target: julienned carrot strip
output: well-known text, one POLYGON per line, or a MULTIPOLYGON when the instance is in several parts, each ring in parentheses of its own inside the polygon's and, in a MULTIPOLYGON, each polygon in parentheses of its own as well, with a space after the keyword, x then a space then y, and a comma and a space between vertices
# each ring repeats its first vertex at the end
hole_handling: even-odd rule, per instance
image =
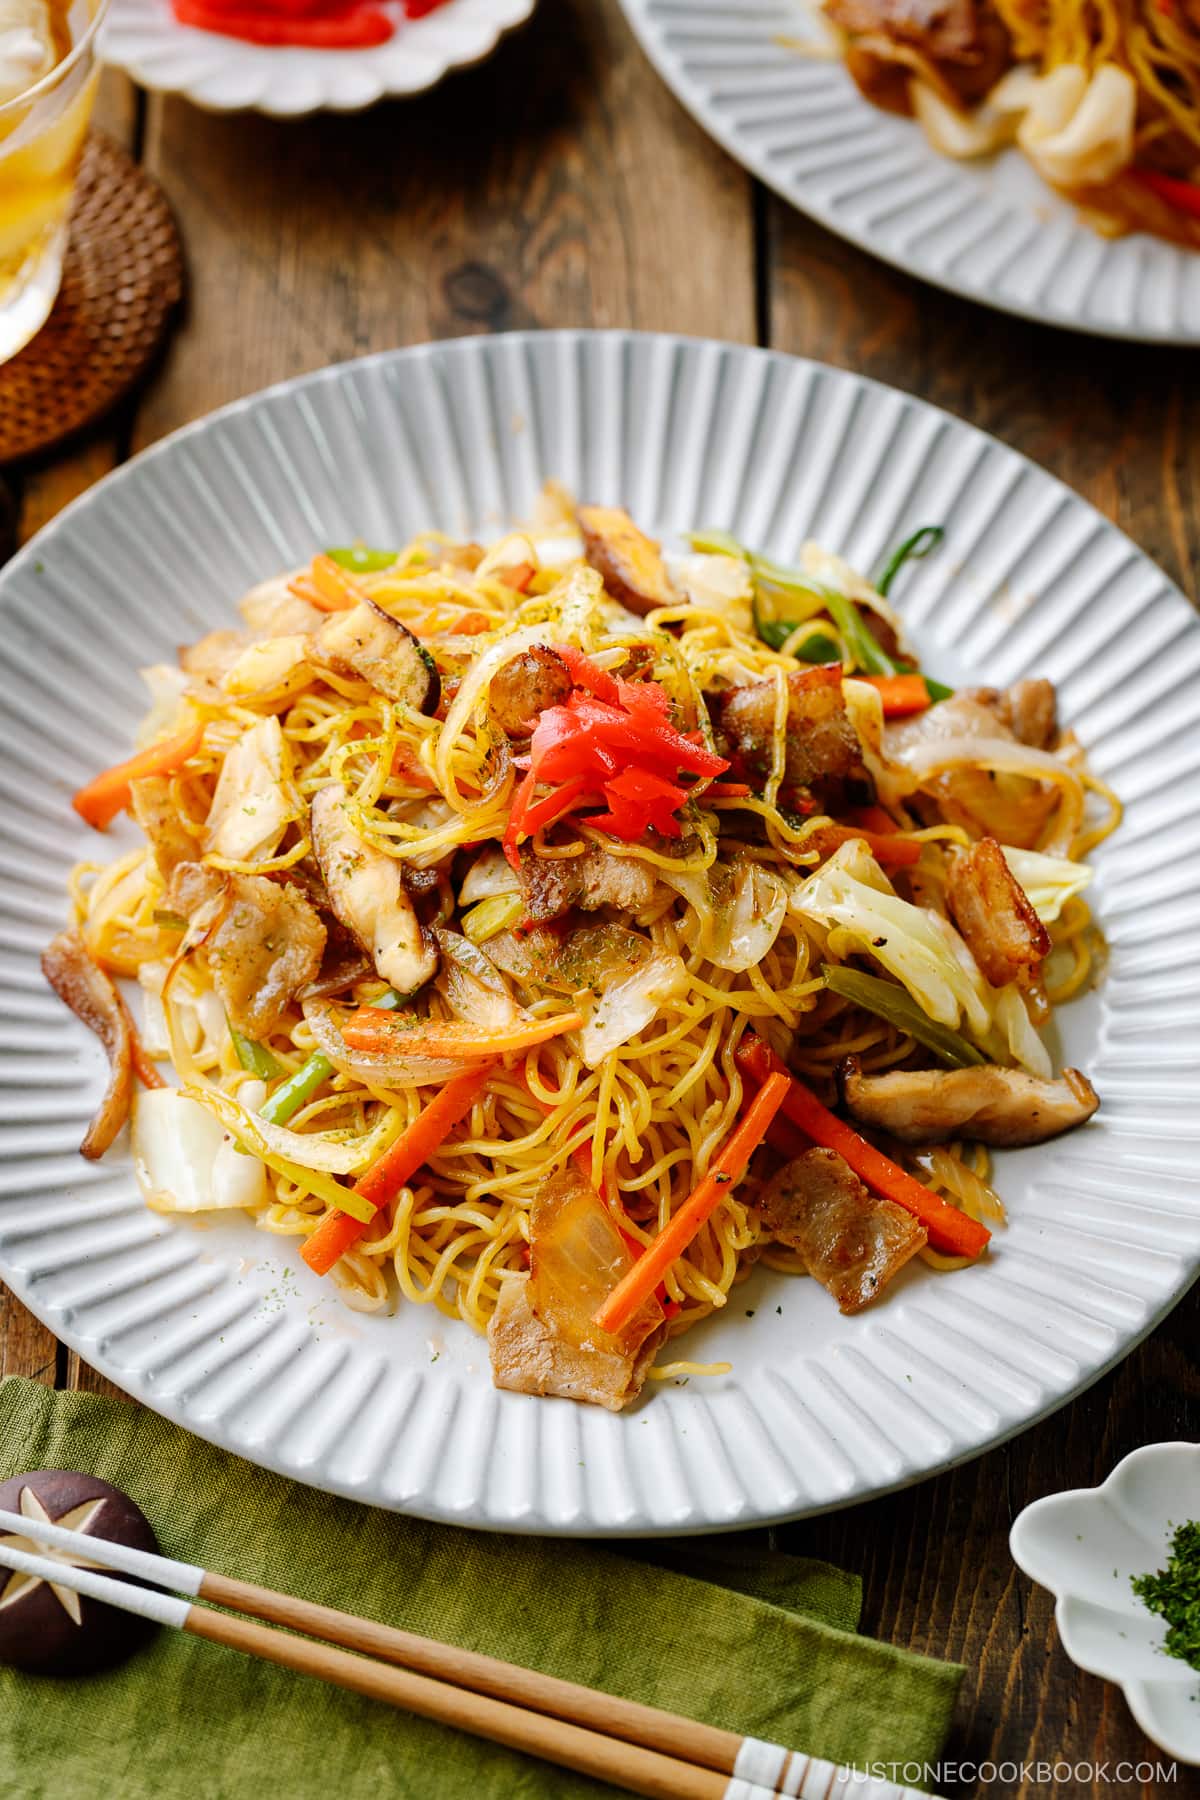
POLYGON ((857 676, 873 687, 880 695, 884 717, 906 716, 927 709, 931 703, 929 691, 923 676, 915 673, 857 676))
POLYGON ((595 1325, 611 1334, 619 1332, 654 1291, 669 1268, 681 1256, 712 1213, 724 1192, 741 1177, 750 1159, 785 1100, 789 1086, 787 1074, 769 1074, 700 1183, 611 1292, 594 1316, 595 1325))
POLYGON ((343 1025, 343 1038, 350 1048, 370 1052, 473 1061, 529 1048, 583 1026, 582 1014, 570 1012, 528 1021, 511 1029, 484 1030, 463 1020, 438 1020, 361 1005, 343 1025))
POLYGON ((325 611, 347 610, 361 602, 365 597, 355 578, 325 554, 319 554, 312 559, 311 577, 313 592, 309 597, 312 604, 325 611))
POLYGON ((819 842, 839 845, 853 839, 862 839, 883 868, 898 868, 911 866, 919 861, 923 847, 921 842, 893 833, 886 834, 839 824, 820 827, 816 835, 819 842))
POLYGON ((523 593, 527 590, 537 571, 533 564, 526 562, 520 562, 495 571, 495 578, 502 584, 517 592, 523 593))
POLYGON ((777 1116, 766 1133, 766 1141, 771 1148, 789 1160, 795 1159, 811 1146, 810 1142, 786 1117, 777 1116))
MULTIPOLYGON (((790 1077, 782 1105, 783 1115, 815 1144, 837 1152, 870 1189, 904 1208, 926 1227, 930 1247, 948 1254, 975 1257, 983 1251, 991 1236, 986 1227, 943 1200, 875 1148, 825 1106, 796 1077, 790 1077)), ((736 1052, 736 1061, 744 1076, 763 1083, 786 1071, 778 1056, 760 1039, 751 1034, 743 1038, 736 1052)))
POLYGON ((84 820, 98 830, 104 830, 131 801, 131 781, 150 775, 171 773, 198 751, 204 732, 204 723, 198 723, 183 732, 154 744, 127 760, 103 772, 73 795, 72 805, 84 820))
MULTIPOLYGON (((391 1201, 442 1142, 452 1128, 465 1116, 494 1068, 492 1062, 469 1069, 451 1079, 393 1144, 357 1181, 353 1191, 378 1210, 391 1201)), ((341 1212, 331 1212, 305 1242, 300 1254, 315 1272, 324 1276, 367 1229, 366 1224, 341 1212)))
POLYGON ((849 810, 844 816, 849 823, 878 835, 894 835, 900 828, 882 806, 875 803, 849 810))

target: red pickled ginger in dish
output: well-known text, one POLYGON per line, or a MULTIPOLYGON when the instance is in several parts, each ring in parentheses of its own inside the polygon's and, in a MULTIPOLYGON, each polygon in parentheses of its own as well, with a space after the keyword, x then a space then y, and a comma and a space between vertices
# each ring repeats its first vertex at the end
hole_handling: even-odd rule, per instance
MULTIPOLYGON (((373 0, 352 0, 331 4, 329 0, 172 0, 175 16, 183 24, 264 45, 287 45, 329 49, 370 47, 387 41, 395 32, 395 17, 373 0)), ((404 16, 413 20, 431 12, 447 0, 399 0, 404 16)))

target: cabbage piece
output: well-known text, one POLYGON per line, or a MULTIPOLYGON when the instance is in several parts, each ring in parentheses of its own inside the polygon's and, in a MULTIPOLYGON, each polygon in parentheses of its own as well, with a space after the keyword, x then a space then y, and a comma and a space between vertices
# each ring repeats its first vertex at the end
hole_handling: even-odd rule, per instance
POLYGON ((996 1062, 1011 1058, 1033 1074, 1049 1075, 1049 1058, 1035 1031, 1019 990, 1012 983, 999 991, 988 984, 960 934, 940 915, 900 899, 861 838, 848 841, 792 894, 790 906, 802 918, 847 934, 902 983, 928 1016, 940 1024, 963 1029, 996 1062))
POLYGON ((1035 851, 1020 849, 1001 845, 1002 852, 1014 876, 1024 891, 1039 919, 1044 923, 1051 923, 1059 917, 1066 902, 1085 889, 1093 880, 1093 872, 1087 865, 1035 851))
POLYGON ((434 985, 445 1000, 453 1017, 475 1024, 486 1030, 500 1030, 515 1023, 521 1014, 504 975, 480 948, 467 937, 453 931, 438 927, 434 932, 442 957, 442 966, 434 985))
POLYGON ((225 673, 221 685, 234 699, 279 700, 297 692, 312 680, 313 671, 307 659, 311 643, 308 634, 299 633, 262 639, 248 646, 225 673))
POLYGON ((189 682, 186 672, 177 664, 158 664, 142 668, 139 673, 151 697, 151 707, 138 729, 136 741, 139 748, 147 747, 158 739, 181 729, 180 716, 189 682))
POLYGON ((640 934, 616 924, 582 927, 564 940, 560 961, 563 977, 570 983, 585 1024, 576 1036, 582 1058, 590 1068, 598 1067, 605 1057, 650 1024, 663 1004, 687 990, 687 970, 676 954, 660 950, 640 934))
POLYGON ((290 752, 277 717, 272 715, 243 732, 225 756, 205 827, 204 848, 229 861, 251 863, 267 861, 275 854, 287 825, 300 816, 302 807, 292 781, 290 752))
POLYGON ((687 900, 701 918, 711 917, 712 930, 699 944, 702 954, 719 968, 738 973, 760 964, 775 943, 788 909, 789 889, 777 873, 748 859, 730 866, 718 864, 704 873, 674 874, 664 869, 660 876, 687 900))
MULTIPOLYGON (((172 982, 171 998, 188 1047, 195 1055, 204 1045, 215 1046, 221 1042, 228 1028, 224 1009, 217 993, 208 985, 194 986, 187 969, 179 969, 172 982)), ((136 973, 142 992, 142 1022, 139 1032, 143 1049, 152 1060, 163 1060, 171 1055, 170 1033, 163 998, 164 983, 172 965, 163 959, 140 963, 136 973)))
POLYGON ((963 1019, 972 1035, 985 1036, 991 1024, 987 985, 964 942, 948 921, 933 912, 900 899, 861 839, 854 839, 841 846, 792 896, 791 907, 803 919, 847 932, 904 984, 930 1018, 956 1028, 963 1019))
POLYGON ((753 581, 749 565, 739 556, 693 552, 685 554, 667 554, 664 559, 672 585, 693 605, 717 614, 736 630, 752 638, 755 634, 752 604, 754 595, 753 581))
POLYGON ((265 1167, 255 1157, 241 1154, 213 1114, 172 1087, 139 1092, 133 1106, 132 1143, 135 1173, 147 1205, 157 1212, 184 1213, 265 1206, 270 1196, 265 1167))
POLYGON ((462 908, 478 901, 512 893, 519 893, 521 888, 520 878, 513 870, 497 845, 489 844, 478 853, 464 877, 459 890, 459 903, 462 908))
POLYGON ((1017 141, 1035 168, 1052 184, 1067 189, 1106 183, 1119 174, 1133 159, 1138 90, 1132 75, 1112 62, 1104 62, 1091 74, 1079 64, 1063 64, 1041 78, 1017 134, 1017 141))
POLYGON ((979 105, 967 112, 949 103, 941 93, 917 76, 909 80, 908 89, 912 110, 931 145, 942 154, 958 159, 968 159, 991 153, 1012 141, 1022 115, 1035 98, 1039 78, 1033 65, 1018 65, 1007 72, 979 105))

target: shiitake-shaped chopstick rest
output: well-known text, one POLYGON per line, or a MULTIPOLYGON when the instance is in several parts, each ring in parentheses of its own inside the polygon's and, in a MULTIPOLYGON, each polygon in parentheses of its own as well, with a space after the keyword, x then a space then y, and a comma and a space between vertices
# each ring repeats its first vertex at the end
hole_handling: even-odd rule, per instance
MULTIPOLYGON (((0 1662, 31 1672, 58 1676, 93 1672, 113 1666, 131 1655, 157 1629, 153 1624, 55 1584, 0 1568, 0 1662)), ((100 1478, 70 1471, 40 1469, 0 1483, 0 1508, 153 1553, 159 1549, 154 1532, 142 1511, 127 1495, 100 1478)), ((74 1567, 94 1566, 68 1552, 54 1549, 10 1531, 0 1530, 0 1543, 74 1567)))

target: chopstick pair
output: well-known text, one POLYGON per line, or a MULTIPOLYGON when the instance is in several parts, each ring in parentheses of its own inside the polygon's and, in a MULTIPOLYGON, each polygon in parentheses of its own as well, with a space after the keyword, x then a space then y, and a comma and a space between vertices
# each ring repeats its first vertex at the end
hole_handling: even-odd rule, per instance
POLYGON ((0 1535, 0 1566, 68 1588, 114 1607, 387 1703, 656 1800, 828 1800, 852 1786, 858 1800, 928 1800, 887 1780, 871 1780, 819 1759, 379 1623, 94 1536, 0 1509, 0 1530, 152 1584, 150 1588, 130 1586, 98 1572, 22 1551, 0 1535), (215 1612, 195 1601, 208 1601, 239 1616, 215 1612))

